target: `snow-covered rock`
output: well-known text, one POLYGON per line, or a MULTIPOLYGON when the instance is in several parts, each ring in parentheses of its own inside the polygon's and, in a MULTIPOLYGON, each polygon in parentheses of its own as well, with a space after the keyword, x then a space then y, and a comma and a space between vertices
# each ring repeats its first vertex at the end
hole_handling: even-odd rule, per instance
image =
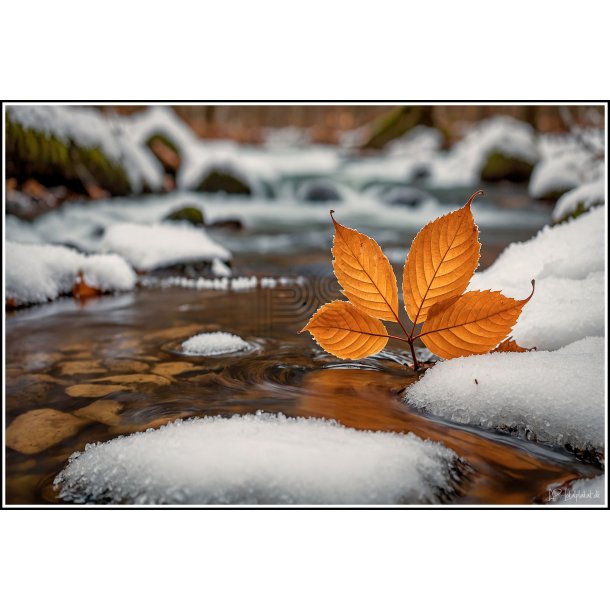
POLYGON ((81 272, 86 284, 103 292, 130 290, 135 286, 136 277, 134 272, 124 259, 115 255, 106 255, 86 256, 64 246, 26 244, 6 242, 6 298, 16 306, 46 302, 71 292, 81 272))
POLYGON ((463 139, 456 143, 448 153, 438 156, 431 165, 430 183, 438 187, 466 186, 474 184, 480 180, 487 161, 494 152, 508 159, 513 159, 527 165, 533 166, 539 159, 539 155, 536 134, 530 125, 507 116, 496 116, 477 123, 470 128, 463 139))
POLYGON ((211 417, 172 423, 159 429, 117 438, 103 444, 88 445, 83 453, 73 455, 68 464, 55 480, 61 499, 72 502, 97 502, 155 504, 381 504, 438 502, 442 494, 451 493, 454 483, 455 454, 441 444, 423 440, 413 435, 353 430, 328 420, 297 418, 259 413, 229 418, 211 417))
POLYGON ((556 488, 549 491, 550 504, 555 505, 572 505, 576 506, 597 505, 604 505, 606 496, 605 491, 605 475, 601 475, 596 477, 588 479, 579 479, 567 488, 556 488))
POLYGON ((528 189, 531 196, 535 198, 555 198, 568 191, 575 188, 586 180, 587 165, 590 160, 590 155, 584 150, 571 150, 542 159, 536 166, 532 174, 528 189))
POLYGON ((44 241, 40 235, 36 231, 32 223, 22 220, 16 216, 10 214, 5 217, 5 232, 6 240, 21 243, 43 243, 44 241))
POLYGON ((90 149, 99 149, 107 159, 123 169, 134 192, 140 192, 145 185, 157 190, 161 185, 163 176, 162 168, 150 151, 138 145, 129 135, 126 126, 130 121, 129 117, 109 117, 92 108, 60 105, 9 105, 6 110, 11 119, 25 129, 30 129, 42 134, 54 137, 66 144, 72 143, 80 147, 90 149))
POLYGON ((554 352, 496 353, 466 357, 439 362, 418 381, 407 389, 405 399, 410 405, 451 421, 510 432, 524 438, 533 439, 562 447, 568 444, 577 449, 603 451, 605 428, 604 383, 604 339, 597 337, 583 339, 554 352))
POLYGON ((211 332, 207 333, 201 333, 190 338, 182 343, 182 348, 185 354, 201 356, 214 356, 242 351, 249 349, 249 344, 240 337, 231 333, 223 332, 211 332))
POLYGON ((598 207, 568 222, 552 227, 544 227, 534 238, 522 243, 514 243, 507 247, 498 258, 487 270, 475 274, 469 286, 470 290, 500 290, 509 297, 523 298, 529 295, 531 279, 536 279, 536 290, 534 296, 525 307, 512 333, 516 341, 524 347, 536 347, 540 349, 555 349, 589 335, 603 336, 605 331, 604 313, 605 293, 604 281, 605 261, 605 207, 598 207))
POLYGON ((566 193, 560 197, 555 206, 552 215, 553 222, 559 222, 578 212, 581 213, 592 207, 605 204, 606 200, 606 186, 605 179, 601 179, 584 184, 566 193))
POLYGON ((107 228, 100 246, 102 251, 118 253, 139 270, 146 271, 185 262, 213 261, 215 258, 225 262, 231 258, 230 252, 210 238, 203 228, 196 228, 186 224, 162 223, 151 225, 142 225, 130 223, 115 223, 107 228))

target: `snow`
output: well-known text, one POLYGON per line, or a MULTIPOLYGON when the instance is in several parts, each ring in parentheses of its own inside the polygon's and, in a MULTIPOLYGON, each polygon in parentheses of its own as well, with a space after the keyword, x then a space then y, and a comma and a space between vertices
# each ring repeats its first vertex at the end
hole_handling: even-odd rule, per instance
POLYGON ((106 255, 99 255, 83 256, 78 269, 83 273, 83 279, 86 284, 96 288, 104 292, 117 291, 128 291, 134 288, 136 281, 136 275, 133 270, 125 260, 116 254, 110 254, 106 255))
POLYGON ((204 356, 213 356, 220 355, 242 351, 249 349, 249 344, 240 337, 236 335, 226 332, 211 332, 198 334, 190 338, 182 343, 182 348, 185 354, 189 355, 204 356))
POLYGON ((120 254, 138 270, 145 271, 180 263, 198 261, 229 260, 231 256, 230 252, 212 240, 202 228, 196 228, 186 224, 160 223, 148 226, 130 223, 114 223, 107 228, 100 245, 101 250, 120 254))
POLYGON ((125 260, 117 256, 86 256, 64 246, 25 244, 6 242, 6 298, 19 305, 42 303, 55 299, 64 294, 70 293, 81 271, 87 284, 104 292, 131 290, 135 286, 136 276, 125 260))
POLYGON ((539 153, 536 133, 530 125, 507 116, 500 115, 479 122, 470 127, 463 139, 459 141, 444 155, 436 156, 430 168, 431 174, 429 180, 432 185, 439 187, 465 186, 476 184, 480 179, 481 171, 489 154, 496 152, 534 164, 539 160, 539 153))
POLYGON ((167 288, 175 286, 182 288, 200 290, 241 291, 253 290, 259 287, 262 289, 271 289, 281 286, 303 285, 307 283, 307 279, 303 276, 291 277, 270 277, 240 276, 232 278, 224 277, 211 279, 211 278, 200 277, 195 279, 178 276, 163 278, 142 278, 142 285, 149 287, 154 287, 167 288))
POLYGON ((5 232, 6 240, 22 243, 41 243, 45 240, 37 233, 32 223, 22 220, 16 216, 8 214, 5 218, 5 232))
POLYGON ((595 181, 584 184, 566 193, 560 197, 555 206, 552 215, 553 221, 558 222, 577 211, 578 207, 581 206, 586 210, 594 206, 606 204, 606 184, 604 179, 600 179, 595 181))
POLYGON ((605 332, 604 314, 605 292, 604 282, 605 268, 605 207, 597 207, 578 217, 553 227, 545 227, 529 241, 510 244, 487 270, 475 274, 469 286, 470 290, 500 290, 509 297, 522 298, 528 295, 531 289, 530 280, 536 278, 536 290, 534 296, 524 309, 512 333, 516 341, 524 347, 536 347, 540 349, 555 349, 587 336, 603 336, 605 332))
POLYGON ((224 262, 217 258, 215 258, 212 262, 211 270, 214 275, 218 277, 231 277, 231 270, 224 262))
POLYGON ((604 387, 604 339, 590 336, 553 352, 541 351, 522 353, 496 353, 460 358, 439 362, 416 383, 408 387, 405 398, 408 404, 442 418, 483 428, 507 431, 520 437, 547 443, 562 447, 568 444, 577 449, 603 451, 605 424, 604 387))
POLYGON ((558 488, 549 491, 550 500, 550 504, 555 505, 604 505, 606 496, 605 491, 605 475, 601 475, 590 479, 579 479, 566 489, 558 488))
POLYGON ((71 502, 97 502, 151 504, 382 504, 439 502, 441 494, 453 491, 455 454, 441 444, 422 440, 414 435, 353 430, 330 420, 295 418, 258 412, 254 415, 236 416, 231 418, 211 417, 174 422, 159 429, 117 438, 102 444, 88 445, 83 453, 76 453, 55 480, 61 499, 71 502))
POLYGON ((535 198, 549 197, 555 193, 561 193, 579 186, 585 179, 585 169, 590 156, 586 151, 578 150, 571 150, 555 156, 551 156, 542 160, 533 170, 528 189, 531 196, 535 198))

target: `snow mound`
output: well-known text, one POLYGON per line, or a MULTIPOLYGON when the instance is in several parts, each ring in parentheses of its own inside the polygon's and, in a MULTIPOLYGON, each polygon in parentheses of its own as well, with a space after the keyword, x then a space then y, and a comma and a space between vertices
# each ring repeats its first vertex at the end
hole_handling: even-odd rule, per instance
POLYGON ((83 274, 83 279, 86 284, 96 288, 104 292, 117 291, 125 291, 132 290, 136 283, 136 274, 128 263, 122 258, 115 254, 110 254, 106 255, 93 255, 84 257, 80 264, 80 270, 83 274))
POLYGON ((174 422, 159 429, 117 438, 103 444, 88 445, 83 453, 76 453, 54 481, 64 501, 151 504, 381 504, 437 502, 453 489, 455 453, 440 444, 422 440, 414 435, 353 430, 324 419, 291 418, 259 412, 255 415, 237 416, 230 418, 212 417, 174 422))
POLYGON ((540 349, 555 349, 589 335, 603 336, 605 331, 604 316, 605 291, 604 284, 605 258, 605 208, 598 207, 568 222, 552 227, 545 227, 533 238, 526 242, 510 244, 487 270, 475 274, 469 286, 470 290, 501 290, 504 294, 516 298, 523 298, 530 293, 530 279, 536 279, 536 291, 534 297, 525 307, 512 333, 516 341, 525 347, 536 347, 540 349))
POLYGON ((182 348, 185 354, 201 356, 212 356, 232 353, 249 349, 249 344, 240 337, 230 333, 224 332, 213 332, 209 333, 201 333, 190 338, 182 343, 182 348))
POLYGON ((149 226, 129 223, 116 223, 108 227, 105 233, 100 246, 101 250, 118 253, 131 263, 138 270, 146 271, 179 263, 198 261, 229 260, 232 256, 226 249, 212 240, 202 228, 195 228, 185 224, 161 223, 149 226))
POLYGON ((571 445, 575 449, 603 451, 605 426, 604 387, 604 339, 590 336, 554 352, 496 353, 460 358, 439 362, 418 381, 407 389, 405 399, 410 405, 451 421, 510 432, 523 438, 533 439, 559 446, 571 445))
POLYGON ((549 495, 551 500, 550 503, 560 505, 605 505, 605 475, 601 475, 590 479, 580 479, 574 482, 569 488, 565 489, 558 488, 550 491, 549 495))
POLYGON ((566 193, 560 197, 555 206, 552 215, 553 221, 558 222, 578 211, 584 211, 589 209, 594 206, 605 204, 606 198, 606 187, 605 180, 601 179, 584 184, 566 193))
POLYGON ((64 246, 13 243, 6 242, 6 298, 17 306, 21 305, 43 303, 65 294, 70 293, 81 272, 87 284, 104 292, 131 290, 135 286, 136 276, 130 266, 120 256, 86 256, 64 246))
POLYGON ((22 220, 16 216, 8 214, 5 218, 5 232, 6 240, 21 243, 43 243, 44 241, 36 231, 32 223, 22 220))
POLYGON ((495 152, 533 164, 539 160, 539 154, 536 133, 530 125, 507 116, 497 116, 479 122, 470 128, 463 139, 456 143, 454 147, 445 155, 438 156, 431 166, 430 182, 439 187, 464 186, 473 184, 480 180, 481 172, 489 155, 495 152))

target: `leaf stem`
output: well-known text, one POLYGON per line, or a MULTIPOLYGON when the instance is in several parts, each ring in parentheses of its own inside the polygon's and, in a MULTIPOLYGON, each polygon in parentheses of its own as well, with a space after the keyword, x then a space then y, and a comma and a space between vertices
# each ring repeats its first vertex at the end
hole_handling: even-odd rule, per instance
POLYGON ((411 340, 408 341, 411 351, 411 353, 413 361, 414 371, 417 371, 419 368, 419 364, 416 357, 414 346, 414 342, 411 340))

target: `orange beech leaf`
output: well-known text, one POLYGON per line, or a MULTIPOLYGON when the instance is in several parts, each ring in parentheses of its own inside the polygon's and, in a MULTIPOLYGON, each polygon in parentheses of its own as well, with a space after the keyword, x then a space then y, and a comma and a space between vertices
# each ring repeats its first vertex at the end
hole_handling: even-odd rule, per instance
POLYGON ((415 237, 408 255, 403 274, 403 295, 406 311, 414 325, 426 321, 432 306, 453 296, 461 295, 467 287, 478 264, 480 253, 480 245, 478 239, 478 230, 471 211, 471 204, 475 197, 483 191, 477 191, 463 207, 427 224, 415 237))
POLYGON ((332 251, 334 257, 333 266, 336 278, 343 289, 343 294, 355 305, 368 314, 377 318, 394 322, 398 322, 398 292, 396 279, 392 266, 375 240, 357 231, 341 225, 332 216, 335 211, 331 211, 331 216, 335 229, 332 251))
POLYGON ((524 348, 518 345, 516 341, 512 337, 508 337, 493 350, 492 349, 492 353, 501 352, 527 352, 535 350, 535 348, 524 348))
POLYGON ((343 301, 334 301, 320 307, 307 324, 300 332, 309 331, 318 344, 327 352, 343 359, 358 359, 380 352, 386 345, 389 338, 386 328, 379 320, 365 313, 350 303, 343 301))
POLYGON ((487 353, 506 337, 516 322, 524 305, 533 297, 535 282, 532 281, 532 292, 527 299, 517 300, 507 297, 496 291, 471 291, 435 304, 430 310, 426 321, 419 336, 431 352, 447 359, 475 354, 487 353))

